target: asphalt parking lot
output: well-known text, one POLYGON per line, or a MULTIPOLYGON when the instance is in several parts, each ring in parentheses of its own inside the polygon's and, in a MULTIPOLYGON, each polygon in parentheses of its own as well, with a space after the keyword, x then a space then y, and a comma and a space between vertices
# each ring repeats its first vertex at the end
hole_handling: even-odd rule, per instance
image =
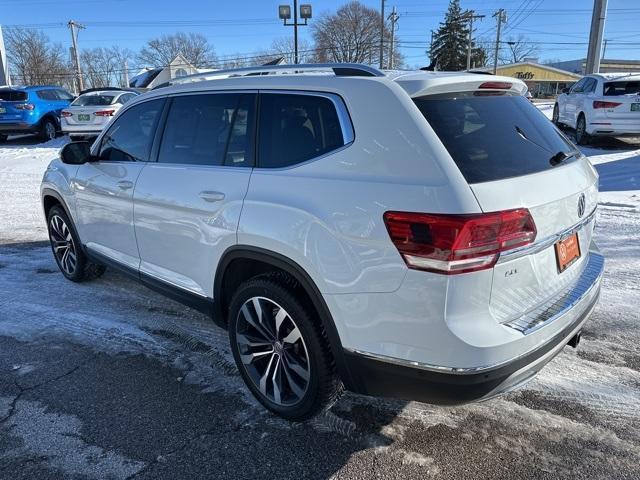
MULTIPOLYGON (((110 270, 97 281, 81 284, 66 282, 58 271, 41 230, 8 230, 17 217, 4 212, 0 249, 0 479, 115 479, 286 478, 403 479, 414 478, 471 479, 640 479, 640 312, 640 211, 634 204, 604 199, 599 212, 596 239, 608 260, 601 301, 586 328, 578 351, 567 348, 537 378, 518 391, 488 402, 453 408, 435 407, 417 403, 346 395, 324 416, 303 424, 292 424, 268 414, 252 399, 234 368, 225 333, 204 316, 160 296, 110 270)), ((28 151, 9 169, 3 161, 19 144, 0 149, 0 192, 5 196, 33 174, 28 163, 40 153, 28 151)), ((640 163, 640 152, 619 160, 613 156, 601 171, 601 179, 630 176, 616 169, 624 162, 640 163)))

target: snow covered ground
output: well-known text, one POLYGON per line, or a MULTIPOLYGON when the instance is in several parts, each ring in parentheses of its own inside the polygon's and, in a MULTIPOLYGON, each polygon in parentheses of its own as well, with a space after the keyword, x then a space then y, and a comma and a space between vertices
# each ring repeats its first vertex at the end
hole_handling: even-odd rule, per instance
MULTIPOLYGON (((566 349, 527 386, 500 399, 457 408, 444 408, 346 395, 327 416, 307 425, 294 426, 269 417, 245 391, 228 351, 226 334, 200 314, 163 298, 113 272, 94 282, 79 285, 64 281, 58 273, 49 248, 39 242, 47 239, 38 193, 42 172, 66 140, 61 138, 42 146, 20 138, 0 147, 0 197, 4 205, 0 212, 0 336, 35 350, 43 345, 61 349, 67 344, 107 357, 120 368, 141 355, 177 372, 179 383, 195 388, 189 406, 203 395, 223 395, 236 401, 235 413, 225 419, 240 437, 260 443, 266 434, 284 450, 299 448, 320 459, 315 476, 409 478, 640 478, 640 243, 640 143, 607 139, 583 150, 599 171, 601 190, 595 239, 608 260, 601 299, 585 330, 579 349, 566 349), (308 446, 309 437, 320 443, 308 446)), ((16 359, 11 372, 0 372, 0 473, 4 462, 32 461, 68 476, 125 478, 137 472, 154 472, 148 478, 171 478, 162 462, 111 440, 90 433, 99 420, 76 413, 70 405, 83 401, 74 397, 56 408, 43 400, 12 394, 3 377, 17 382, 48 368, 44 362, 16 359), (3 427, 12 439, 10 448, 3 445, 3 427), (36 440, 45 428, 47 443, 36 440)), ((143 409, 130 417, 125 410, 149 394, 143 387, 121 392, 115 382, 104 390, 96 384, 104 402, 126 397, 124 420, 135 424, 139 417, 152 418, 159 413, 143 409)), ((179 456, 191 459, 183 461, 159 447, 152 455, 172 458, 185 469, 212 461, 206 449, 198 454, 204 436, 186 441, 179 456)), ((292 458, 288 474, 264 468, 283 478, 300 469, 292 458)), ((153 435, 175 435, 174 431, 163 433, 161 420, 153 435)), ((64 390, 83 391, 78 381, 64 390)), ((553 105, 538 105, 548 116, 553 105)), ((219 454, 234 458, 234 447, 219 454)))

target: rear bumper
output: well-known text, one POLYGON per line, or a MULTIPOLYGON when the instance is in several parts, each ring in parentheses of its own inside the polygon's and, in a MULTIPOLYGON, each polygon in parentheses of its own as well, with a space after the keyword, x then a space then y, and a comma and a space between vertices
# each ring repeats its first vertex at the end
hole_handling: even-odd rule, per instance
POLYGON ((618 120, 606 118, 602 118, 589 123, 587 133, 593 136, 625 136, 636 137, 640 136, 640 120, 618 120))
POLYGON ((555 307, 553 316, 544 315, 542 322, 545 326, 552 322, 559 321, 570 316, 572 320, 543 344, 534 349, 496 365, 481 365, 463 369, 429 365, 352 350, 345 350, 345 358, 349 374, 348 388, 356 393, 421 401, 434 404, 451 405, 467 403, 487 399, 514 389, 531 379, 550 361, 580 332, 598 300, 604 264, 602 256, 596 252, 591 252, 594 268, 585 269, 584 281, 590 284, 581 291, 580 295, 567 297, 562 307, 555 307))

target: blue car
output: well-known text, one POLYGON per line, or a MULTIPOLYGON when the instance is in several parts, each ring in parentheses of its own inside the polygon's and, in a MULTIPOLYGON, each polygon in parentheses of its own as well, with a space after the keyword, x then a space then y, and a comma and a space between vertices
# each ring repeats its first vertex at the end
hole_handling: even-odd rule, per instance
POLYGON ((29 86, 27 87, 0 87, 0 142, 5 142, 9 134, 23 134, 36 133, 43 142, 55 138, 60 128, 60 116, 61 110, 68 106, 75 97, 61 87, 51 86, 29 86))

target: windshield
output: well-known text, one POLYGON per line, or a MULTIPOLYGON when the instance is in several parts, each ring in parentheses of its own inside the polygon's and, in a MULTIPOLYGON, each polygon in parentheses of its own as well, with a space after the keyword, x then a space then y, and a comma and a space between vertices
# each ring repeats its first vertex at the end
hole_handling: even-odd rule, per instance
POLYGON ((636 94, 640 93, 640 80, 636 80, 632 81, 624 81, 604 82, 604 96, 617 96, 631 94, 636 94))
POLYGON ((0 100, 5 101, 26 101, 28 97, 26 92, 17 90, 0 90, 0 100))
POLYGON ((77 98, 71 105, 76 106, 102 106, 111 105, 114 101, 116 97, 115 95, 108 95, 104 94, 100 95, 92 94, 94 95, 83 95, 77 98))
POLYGON ((466 92, 425 96, 415 99, 415 103, 430 124, 469 183, 478 183, 525 175, 546 170, 575 157, 576 150, 545 116, 523 96, 495 94, 476 95, 480 92, 466 92))

